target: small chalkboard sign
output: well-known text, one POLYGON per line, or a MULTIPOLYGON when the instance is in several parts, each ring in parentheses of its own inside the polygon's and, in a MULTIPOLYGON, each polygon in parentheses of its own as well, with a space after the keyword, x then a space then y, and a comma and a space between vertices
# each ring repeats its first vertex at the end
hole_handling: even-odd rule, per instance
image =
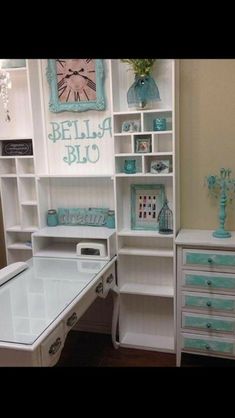
POLYGON ((2 156, 8 156, 33 155, 32 139, 26 139, 24 140, 20 140, 2 141, 2 156))

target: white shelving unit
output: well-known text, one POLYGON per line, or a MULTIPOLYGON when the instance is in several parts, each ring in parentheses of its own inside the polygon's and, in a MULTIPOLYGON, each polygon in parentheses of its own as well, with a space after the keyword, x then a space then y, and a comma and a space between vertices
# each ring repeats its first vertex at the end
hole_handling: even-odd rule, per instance
POLYGON ((10 74, 12 83, 12 87, 9 91, 9 109, 11 120, 10 122, 5 121, 4 112, 1 106, 0 111, 1 124, 0 133, 0 166, 1 194, 3 214, 4 231, 6 250, 7 263, 9 264, 17 261, 24 261, 28 259, 32 256, 31 234, 39 228, 37 183, 36 183, 37 161, 40 161, 39 168, 43 169, 45 162, 44 153, 42 129, 42 124, 40 100, 38 81, 38 75, 37 60, 26 60, 26 66, 24 67, 6 69, 10 74), (32 155, 14 155, 6 156, 2 153, 4 141, 19 143, 24 140, 30 140, 32 144, 32 155))
POLYGON ((121 346, 169 352, 175 352, 175 337, 176 333, 175 320, 175 255, 174 238, 179 227, 179 221, 176 215, 178 203, 177 182, 177 140, 178 136, 177 127, 177 63, 173 60, 156 60, 154 76, 160 92, 161 101, 157 103, 156 108, 145 110, 129 110, 126 95, 129 87, 133 81, 133 73, 129 71, 127 65, 118 60, 110 60, 111 88, 112 95, 111 99, 114 131, 114 153, 115 179, 114 183, 117 220, 118 276, 118 284, 121 296, 120 305, 119 336, 121 346), (173 234, 167 236, 153 230, 135 230, 131 228, 131 186, 135 185, 163 184, 174 219, 174 229, 173 234), (151 160, 164 160, 164 157, 171 161, 169 173, 159 174, 150 173, 151 160), (138 153, 136 147, 136 139, 150 137, 151 147, 148 153, 138 153), (122 124, 126 121, 139 121, 140 131, 136 132, 122 132, 122 124), (153 120, 160 117, 166 118, 167 126, 166 131, 153 131, 153 120), (136 174, 125 174, 124 169, 125 159, 136 159, 136 174))

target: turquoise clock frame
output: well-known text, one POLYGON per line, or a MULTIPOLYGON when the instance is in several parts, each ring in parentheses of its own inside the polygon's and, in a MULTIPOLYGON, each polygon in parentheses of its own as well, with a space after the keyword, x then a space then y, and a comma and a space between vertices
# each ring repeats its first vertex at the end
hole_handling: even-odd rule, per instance
POLYGON ((105 109, 106 107, 104 91, 104 69, 103 62, 100 58, 95 60, 96 75, 96 100, 84 101, 77 102, 71 101, 72 102, 63 103, 59 101, 57 86, 56 61, 55 59, 48 59, 48 65, 46 73, 48 82, 50 86, 50 93, 49 110, 55 113, 67 111, 72 112, 81 112, 89 110, 96 110, 100 111, 105 109))
POLYGON ((136 230, 153 230, 157 231, 159 228, 158 215, 163 205, 165 197, 165 186, 162 184, 131 184, 131 229, 136 230))

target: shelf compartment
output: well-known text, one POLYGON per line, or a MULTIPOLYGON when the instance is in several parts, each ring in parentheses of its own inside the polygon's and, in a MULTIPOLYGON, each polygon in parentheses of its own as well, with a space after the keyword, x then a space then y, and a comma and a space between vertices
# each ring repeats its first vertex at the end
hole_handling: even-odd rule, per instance
POLYGON ((121 236, 138 237, 150 237, 164 239, 172 239, 174 236, 174 234, 165 235, 161 234, 157 231, 151 231, 137 230, 133 230, 129 228, 123 228, 119 230, 117 234, 121 237, 121 236))
POLYGON ((153 136, 153 151, 156 152, 173 152, 173 143, 172 134, 170 133, 164 132, 154 133, 153 136))
POLYGON ((128 283, 123 285, 120 289, 120 293, 138 295, 155 296, 162 297, 166 297, 173 298, 174 296, 174 290, 172 286, 164 286, 152 285, 138 284, 132 283, 128 283))
POLYGON ((132 146, 132 136, 130 135, 125 135, 127 134, 120 136, 115 136, 115 140, 114 138, 115 144, 115 154, 130 153, 134 152, 133 151, 132 146))
MULTIPOLYGON (((166 120, 166 129, 167 131, 172 130, 172 112, 170 109, 169 111, 165 111, 157 112, 154 111, 146 113, 143 114, 143 131, 153 131, 153 123, 154 119, 159 118, 165 118, 166 120)), ((155 131, 158 133, 165 132, 163 131, 155 131)))
POLYGON ((19 180, 19 189, 20 201, 21 203, 29 201, 35 201, 36 203, 36 189, 35 178, 33 177, 20 177, 19 180))
POLYGON ((169 352, 174 352, 174 326, 173 299, 153 296, 145 296, 121 294, 120 305, 120 340, 121 346, 160 351, 169 352))
POLYGON ((30 174, 34 174, 34 161, 33 157, 25 158, 20 158, 20 157, 16 159, 17 168, 17 172, 19 175, 30 174))
POLYGON ((167 286, 173 288, 174 284, 173 257, 154 257, 156 256, 139 257, 139 255, 128 255, 128 257, 125 255, 119 254, 118 273, 118 283, 121 287, 126 284, 135 284, 155 286, 167 286))
POLYGON ((117 134, 124 133, 126 136, 127 134, 141 132, 142 128, 141 127, 141 114, 139 113, 132 113, 128 114, 129 113, 125 114, 114 115, 114 135, 117 134), (123 126, 124 122, 128 122, 131 121, 129 130, 123 130, 123 126))
POLYGON ((32 255, 28 249, 16 249, 18 250, 12 249, 8 249, 7 254, 7 264, 9 264, 21 261, 26 261, 30 259, 31 259, 32 255))
POLYGON ((5 159, 5 157, 0 157, 0 175, 16 175, 16 165, 15 158, 13 157, 5 159))
MULTIPOLYGON (((172 174, 172 166, 173 168, 172 161, 172 155, 160 155, 162 156, 156 155, 158 156, 155 155, 151 156, 145 156, 144 159, 144 173, 147 174, 154 174, 159 176, 160 175, 172 174), (169 172, 164 172, 164 167, 163 170, 158 172, 157 168, 158 166, 160 171, 161 169, 161 165, 164 165, 169 167, 169 172), (151 166, 154 162, 155 172, 156 173, 151 173, 151 166)), ((165 169, 166 171, 168 170, 166 169, 165 169)))
MULTIPOLYGON (((163 184, 165 189, 165 193, 170 205, 173 200, 172 173, 164 175, 155 175, 151 174, 143 175, 139 174, 131 175, 126 175, 121 173, 116 175, 116 183, 117 205, 117 228, 120 233, 123 229, 128 230, 132 229, 131 228, 131 184, 141 184, 145 185, 152 184, 163 184)), ((136 230, 132 230, 134 231, 134 235, 136 230)))
POLYGON ((5 228, 9 228, 15 225, 20 225, 20 218, 19 201, 18 196, 17 179, 15 178, 2 178, 1 181, 1 192, 4 197, 2 200, 3 216, 5 228))
POLYGON ((38 222, 37 207, 29 205, 30 206, 21 206, 22 216, 22 230, 24 230, 31 229, 29 230, 37 229, 38 227, 38 222))
POLYGON ((125 160, 131 159, 136 161, 136 174, 141 174, 143 170, 142 163, 142 156, 138 155, 138 157, 135 153, 135 156, 127 157, 115 157, 115 172, 118 174, 124 174, 128 176, 133 174, 128 174, 124 172, 124 168, 125 160))
POLYGON ((15 232, 7 231, 6 232, 6 244, 8 249, 19 249, 32 250, 31 239, 31 233, 27 232, 19 232, 13 231, 15 232))
POLYGON ((173 250, 161 249, 150 249, 139 247, 141 248, 135 247, 123 247, 119 250, 119 254, 124 255, 129 255, 148 256, 162 257, 166 257, 170 258, 173 257, 173 250))
MULTIPOLYGON (((128 108, 127 95, 128 90, 134 81, 134 72, 131 70, 129 65, 120 61, 120 59, 111 60, 111 69, 113 90, 112 100, 113 98, 113 110, 116 114, 122 110, 127 112, 131 110, 128 108)), ((158 109, 162 109, 171 108, 172 104, 172 89, 168 86, 172 86, 173 64, 173 60, 169 59, 157 59, 152 69, 151 75, 155 80, 159 90, 161 100, 155 103, 155 107, 158 109)))

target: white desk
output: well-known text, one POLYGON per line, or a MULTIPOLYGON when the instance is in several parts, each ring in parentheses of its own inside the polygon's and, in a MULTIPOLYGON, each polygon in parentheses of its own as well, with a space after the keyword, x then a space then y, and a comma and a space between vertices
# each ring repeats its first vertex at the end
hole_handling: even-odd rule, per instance
POLYGON ((111 287, 115 286, 115 263, 117 256, 108 261, 34 257, 28 261, 29 268, 1 286, 0 291, 0 366, 53 366, 59 359, 68 332, 98 296, 105 297, 111 287))

